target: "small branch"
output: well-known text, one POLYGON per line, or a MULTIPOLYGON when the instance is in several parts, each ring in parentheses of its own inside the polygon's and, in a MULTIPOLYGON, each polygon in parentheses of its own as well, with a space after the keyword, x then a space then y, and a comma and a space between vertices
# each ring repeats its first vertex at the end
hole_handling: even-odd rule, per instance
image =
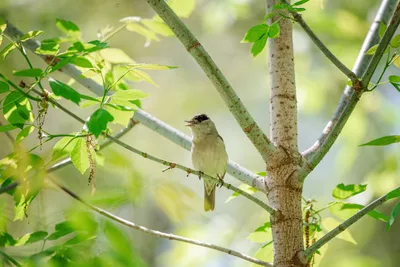
MULTIPOLYGON (((187 150, 191 150, 191 141, 190 137, 184 134, 143 110, 139 109, 134 114, 132 119, 138 121, 143 125, 149 128, 187 150)), ((227 167, 227 172, 239 180, 263 192, 266 190, 263 177, 259 176, 236 163, 230 160, 227 167)), ((72 78, 80 84, 91 91, 98 96, 102 96, 104 91, 102 86, 91 79, 87 78, 83 78, 82 73, 74 65, 68 64, 62 68, 61 71, 72 78)), ((5 33, 14 39, 23 35, 16 27, 9 23, 8 23, 5 33)), ((24 47, 33 52, 40 46, 39 42, 33 39, 31 39, 23 43, 24 47)), ((48 59, 41 55, 36 54, 46 61, 48 59)))
POLYGON ((86 206, 92 210, 108 218, 121 224, 157 237, 165 238, 170 240, 174 240, 192 244, 195 245, 212 249, 226 253, 237 257, 245 260, 251 262, 264 266, 273 267, 270 263, 259 260, 233 250, 212 244, 199 241, 187 238, 172 234, 161 232, 162 231, 153 230, 124 219, 102 209, 90 204, 70 190, 52 179, 50 179, 56 186, 66 193, 86 206))
POLYGON ((343 64, 325 45, 316 35, 304 20, 300 14, 296 12, 291 12, 292 15, 295 21, 300 25, 310 38, 326 57, 344 74, 351 80, 353 84, 356 84, 358 80, 357 75, 343 64))
MULTIPOLYGON (((3 253, 0 249, 0 256, 2 256, 6 261, 6 262, 8 261, 12 263, 16 266, 18 267, 22 267, 22 265, 20 264, 14 259, 4 252, 3 253)), ((4 263, 4 261, 1 262, 4 263)))
POLYGON ((242 129, 261 155, 266 163, 268 158, 276 149, 254 120, 221 71, 201 44, 186 26, 173 11, 164 0, 147 0, 149 4, 154 10, 165 22, 170 28, 199 65, 218 91, 233 115, 242 129))
POLYGON ((300 178, 304 179, 310 171, 319 163, 329 150, 339 135, 344 126, 369 82, 371 75, 366 73, 366 64, 368 67, 369 73, 375 69, 381 58, 393 35, 400 21, 399 7, 397 10, 379 45, 379 51, 377 50, 372 61, 368 55, 365 55, 365 49, 366 49, 374 45, 376 40, 375 36, 378 36, 379 27, 377 27, 378 22, 390 17, 392 11, 398 0, 388 0, 383 2, 375 19, 365 40, 354 68, 357 75, 361 75, 365 71, 366 75, 364 75, 361 82, 359 82, 352 87, 346 87, 342 96, 339 104, 331 119, 326 126, 318 140, 307 150, 302 153, 303 155, 309 161, 301 171, 300 178), (370 61, 369 66, 366 62, 370 61))
MULTIPOLYGON (((387 201, 386 197, 389 194, 385 194, 368 205, 339 225, 324 236, 308 248, 303 252, 303 256, 307 258, 311 257, 315 252, 325 244, 342 232, 348 228, 353 224, 359 220, 364 216, 377 207, 381 205, 387 201)), ((399 189, 400 187, 396 188, 399 189)))

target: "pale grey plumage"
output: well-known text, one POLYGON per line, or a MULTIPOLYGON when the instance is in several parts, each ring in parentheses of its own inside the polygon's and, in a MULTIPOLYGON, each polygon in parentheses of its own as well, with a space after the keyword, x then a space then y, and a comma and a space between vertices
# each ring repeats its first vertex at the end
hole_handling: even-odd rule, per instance
MULTIPOLYGON (((194 116, 190 121, 187 121, 187 125, 191 128, 193 139, 191 151, 192 155, 192 162, 195 169, 213 177, 218 177, 223 180, 225 174, 228 158, 225 148, 224 142, 221 136, 219 135, 214 123, 204 114, 194 116)), ((215 193, 217 181, 206 179, 204 179, 204 207, 205 211, 214 210, 215 206, 215 193)))

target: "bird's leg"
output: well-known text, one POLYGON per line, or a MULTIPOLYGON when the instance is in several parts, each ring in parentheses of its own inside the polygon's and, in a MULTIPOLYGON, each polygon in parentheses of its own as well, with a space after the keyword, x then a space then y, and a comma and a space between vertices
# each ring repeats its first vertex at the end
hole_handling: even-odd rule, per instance
POLYGON ((199 170, 199 175, 198 176, 200 181, 201 179, 204 174, 204 172, 200 171, 199 170))
POLYGON ((223 186, 224 182, 223 183, 223 178, 221 178, 221 177, 218 173, 217 176, 218 180, 219 179, 218 183, 215 185, 220 188, 223 186))

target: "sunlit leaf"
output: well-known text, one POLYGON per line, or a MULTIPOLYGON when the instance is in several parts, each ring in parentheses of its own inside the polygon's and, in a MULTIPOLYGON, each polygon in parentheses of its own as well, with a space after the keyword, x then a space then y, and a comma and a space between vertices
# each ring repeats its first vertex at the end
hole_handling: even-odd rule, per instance
POLYGON ((75 146, 78 139, 79 138, 69 137, 63 137, 53 146, 52 157, 52 161, 55 161, 70 154, 72 150, 75 146))
POLYGON ((276 38, 279 37, 280 33, 280 27, 278 23, 279 22, 276 22, 271 25, 270 26, 268 32, 268 37, 272 38, 276 38))
POLYGON ((338 185, 337 185, 335 189, 333 190, 332 195, 334 197, 341 200, 346 199, 352 196, 356 195, 365 191, 367 187, 367 185, 361 185, 363 184, 357 185, 353 184, 345 185, 342 183, 338 185))
POLYGON ((3 105, 3 113, 5 118, 12 124, 22 129, 23 125, 26 121, 26 114, 28 117, 29 121, 33 121, 32 105, 29 101, 23 94, 18 91, 14 91, 9 93, 5 99, 3 105))
POLYGON ((134 60, 129 56, 122 50, 117 48, 107 48, 100 51, 100 55, 107 61, 114 64, 130 63, 134 63, 134 60))
POLYGON ((394 198, 400 197, 400 188, 396 188, 398 189, 393 190, 387 194, 386 199, 388 200, 394 198))
POLYGON ((392 136, 386 136, 376 139, 373 140, 364 144, 360 145, 361 146, 384 146, 399 142, 400 142, 400 136, 394 135, 392 136))
POLYGON ((129 89, 131 90, 120 90, 114 93, 112 97, 115 101, 121 100, 125 100, 126 101, 140 99, 144 98, 148 96, 148 94, 142 91, 133 89, 129 89))
POLYGON ((18 134, 16 138, 16 142, 19 143, 33 132, 35 128, 33 127, 35 126, 29 126, 25 128, 19 133, 18 134))
POLYGON ((142 26, 137 23, 130 23, 126 25, 126 29, 129 31, 135 32, 145 37, 147 41, 151 41, 153 40, 157 41, 161 40, 157 37, 156 33, 142 26))
POLYGON ((44 32, 40 30, 36 31, 30 31, 22 36, 20 39, 21 42, 24 42, 30 39, 36 38, 38 36, 44 32))
POLYGON ((84 57, 79 56, 77 57, 73 57, 70 62, 75 65, 82 68, 92 68, 94 67, 90 60, 84 57))
POLYGON ((16 241, 14 239, 9 233, 4 231, 0 231, 0 247, 14 246, 14 245, 16 241))
POLYGON ((400 34, 399 34, 394 37, 393 38, 390 45, 391 45, 392 48, 396 48, 400 47, 400 34))
POLYGON ((169 2, 168 0, 168 4, 178 17, 181 17, 186 18, 190 16, 195 7, 195 0, 170 0, 169 2))
POLYGON ((53 56, 57 54, 58 53, 60 49, 60 45, 56 42, 42 42, 40 46, 34 51, 38 54, 45 55, 53 55, 53 56))
MULTIPOLYGON (((328 232, 332 230, 337 227, 340 223, 339 221, 338 221, 333 218, 329 217, 322 220, 322 224, 325 231, 326 230, 328 232)), ((340 234, 335 237, 343 240, 351 243, 356 244, 358 244, 357 243, 353 237, 348 229, 343 230, 340 234)))
POLYGON ((113 117, 114 118, 113 123, 116 123, 126 127, 128 126, 134 114, 134 111, 124 111, 118 110, 114 108, 108 108, 107 110, 113 117))
POLYGON ((7 26, 7 24, 5 20, 1 17, 0 18, 0 34, 2 34, 5 30, 7 26))
POLYGON ((263 243, 270 242, 272 239, 272 234, 271 229, 270 222, 268 222, 263 225, 259 227, 246 238, 252 241, 252 242, 259 243, 263 243))
POLYGON ((44 240, 48 234, 47 232, 42 231, 38 231, 36 232, 30 233, 23 236, 17 240, 16 241, 15 246, 20 246, 29 244, 44 240))
POLYGON ((299 6, 308 2, 309 1, 311 0, 302 0, 298 1, 291 5, 294 6, 299 6))
POLYGON ((151 79, 150 75, 145 72, 142 71, 137 69, 131 69, 130 72, 133 78, 139 81, 144 81, 149 83, 153 85, 158 87, 158 85, 151 79))
POLYGON ((158 21, 151 19, 142 19, 141 22, 143 24, 151 30, 163 36, 173 36, 174 34, 172 31, 164 22, 158 21))
POLYGON ((88 169, 90 165, 89 160, 89 156, 86 145, 86 140, 83 138, 77 138, 77 140, 74 147, 72 148, 71 153, 71 159, 76 168, 83 174, 84 174, 87 169, 88 169))
POLYGON ((11 43, 9 44, 0 51, 0 56, 2 56, 4 60, 17 46, 13 43, 11 43))
POLYGON ((378 46, 378 45, 379 44, 375 45, 369 48, 365 54, 368 55, 374 55, 378 46))
MULTIPOLYGON (((260 260, 262 260, 266 262, 273 262, 273 249, 272 242, 273 241, 269 242, 260 248, 256 253, 254 257, 260 260)), ((259 267, 259 265, 257 264, 252 264, 252 267, 259 267)))
POLYGON ((49 80, 49 84, 52 89, 54 94, 57 96, 61 96, 66 99, 70 100, 76 104, 78 104, 78 106, 81 99, 81 98, 80 94, 68 85, 61 82, 57 80, 50 78, 49 80))
MULTIPOLYGON (((239 185, 239 188, 247 193, 251 195, 255 193, 256 191, 257 193, 257 189, 246 184, 243 184, 239 185)), ((226 203, 230 201, 240 195, 240 194, 236 192, 232 192, 234 193, 230 196, 229 197, 225 202, 226 203)))
POLYGON ((253 57, 256 57, 264 48, 266 44, 268 37, 267 33, 266 35, 265 33, 261 38, 254 42, 254 43, 251 49, 251 53, 253 54, 253 57))
MULTIPOLYGON (((352 216, 360 210, 364 208, 365 206, 360 204, 352 203, 337 202, 336 204, 330 207, 330 211, 334 214, 340 218, 344 220, 347 219, 352 216)), ((386 222, 389 220, 388 216, 378 211, 374 210, 368 212, 368 215, 373 218, 381 221, 386 222)))
POLYGON ((55 232, 54 232, 46 239, 49 240, 56 240, 69 234, 74 232, 74 229, 69 221, 65 221, 57 224, 56 224, 55 228, 55 232))
POLYGON ((388 78, 388 80, 392 83, 400 83, 400 76, 394 75, 390 75, 388 78))
POLYGON ((390 217, 388 221, 386 226, 386 230, 389 231, 395 220, 399 214, 400 212, 400 202, 398 203, 397 203, 395 207, 393 209, 390 215, 390 217))
POLYGON ((137 69, 154 70, 161 70, 172 69, 179 68, 176 66, 161 65, 157 64, 147 64, 141 63, 143 64, 129 64, 130 67, 139 68, 137 69))
POLYGON ((16 76, 27 77, 39 77, 43 75, 43 71, 41 69, 37 68, 31 68, 33 69, 28 69, 17 71, 16 71, 12 74, 16 76))
POLYGON ((387 25, 382 21, 380 21, 379 26, 379 37, 382 38, 387 28, 387 25))
POLYGON ((398 68, 400 68, 400 56, 398 55, 393 59, 392 63, 393 61, 393 65, 394 65, 398 68))
POLYGON ((241 42, 243 43, 246 42, 252 43, 260 39, 263 35, 267 33, 268 31, 269 26, 267 24, 263 23, 264 24, 261 24, 254 26, 248 30, 243 39, 241 42))
POLYGON ((60 31, 64 32, 66 34, 71 37, 77 38, 79 39, 81 35, 81 33, 79 27, 70 21, 65 20, 61 19, 56 19, 56 25, 60 31))
POLYGON ((103 131, 107 129, 107 125, 108 123, 113 121, 114 119, 112 115, 107 111, 103 109, 99 108, 101 109, 96 110, 87 120, 85 125, 89 132, 93 133, 97 138, 102 132, 103 131))

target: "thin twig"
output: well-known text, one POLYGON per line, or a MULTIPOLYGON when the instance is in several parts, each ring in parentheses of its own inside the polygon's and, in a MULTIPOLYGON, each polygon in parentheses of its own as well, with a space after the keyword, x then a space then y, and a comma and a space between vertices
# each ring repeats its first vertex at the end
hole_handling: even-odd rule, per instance
POLYGON ((164 0, 147 0, 149 4, 153 9, 165 22, 170 28, 199 65, 218 91, 233 115, 242 129, 261 155, 266 163, 269 157, 276 149, 254 120, 221 71, 201 44, 186 26, 168 5, 164 0))
MULTIPOLYGON (((133 120, 139 121, 140 123, 187 150, 191 150, 191 139, 186 135, 143 110, 139 109, 134 112, 133 120)), ((264 180, 264 178, 230 160, 227 167, 227 172, 234 177, 243 182, 255 188, 260 191, 265 192, 266 190, 264 180)), ((103 94, 104 88, 93 80, 88 78, 84 78, 81 71, 71 64, 67 64, 60 70, 65 74, 69 76, 83 86, 97 95, 102 96, 103 94)), ((5 32, 7 35, 13 38, 21 37, 23 33, 13 25, 8 22, 5 32)), ((23 43, 24 47, 33 52, 40 46, 40 43, 34 39, 29 39, 23 43)), ((48 60, 45 56, 36 54, 44 60, 48 60)))
POLYGON ((353 85, 357 83, 358 79, 356 74, 348 68, 329 50, 325 45, 316 35, 308 25, 299 13, 291 11, 291 13, 294 19, 303 29, 314 43, 329 60, 344 74, 352 81, 353 85))
MULTIPOLYGON (((321 238, 313 244, 303 252, 303 256, 307 258, 311 256, 320 248, 325 244, 359 220, 368 213, 384 203, 388 200, 387 197, 388 193, 387 193, 366 206, 358 212, 339 225, 321 238)), ((399 187, 391 191, 391 192, 400 188, 399 187)))
MULTIPOLYGON (((339 135, 345 124, 350 116, 362 94, 367 87, 368 84, 371 77, 371 70, 375 70, 385 50, 394 34, 400 22, 400 16, 399 5, 397 5, 397 10, 382 39, 374 56, 372 60, 369 59, 370 57, 366 55, 364 49, 367 47, 371 47, 376 39, 372 37, 378 34, 379 28, 375 26, 377 22, 374 22, 363 44, 363 48, 360 52, 359 57, 355 66, 356 74, 360 75, 365 72, 362 78, 362 82, 359 82, 359 86, 346 87, 336 110, 331 119, 326 126, 323 132, 316 142, 307 150, 301 153, 306 157, 308 161, 307 165, 301 171, 300 176, 303 180, 311 170, 319 163, 329 150, 339 135), (370 61, 369 65, 364 62, 370 61), (369 67, 365 68, 366 64, 369 67), (367 74, 366 69, 369 70, 367 74)), ((383 21, 385 17, 390 17, 392 11, 398 0, 388 0, 383 2, 377 15, 375 21, 383 21)))
POLYGON ((96 212, 108 218, 121 224, 157 237, 165 238, 170 240, 174 240, 192 244, 195 245, 212 249, 219 251, 238 257, 247 261, 252 262, 264 266, 272 267, 272 264, 257 259, 233 250, 212 244, 199 241, 172 234, 150 229, 146 227, 139 225, 115 215, 102 209, 90 204, 73 192, 53 179, 49 178, 55 185, 66 193, 86 206, 96 212))
POLYGON ((14 264, 14 265, 18 267, 22 267, 22 265, 20 264, 14 259, 4 252, 3 253, 0 249, 0 254, 5 260, 10 262, 14 264))

